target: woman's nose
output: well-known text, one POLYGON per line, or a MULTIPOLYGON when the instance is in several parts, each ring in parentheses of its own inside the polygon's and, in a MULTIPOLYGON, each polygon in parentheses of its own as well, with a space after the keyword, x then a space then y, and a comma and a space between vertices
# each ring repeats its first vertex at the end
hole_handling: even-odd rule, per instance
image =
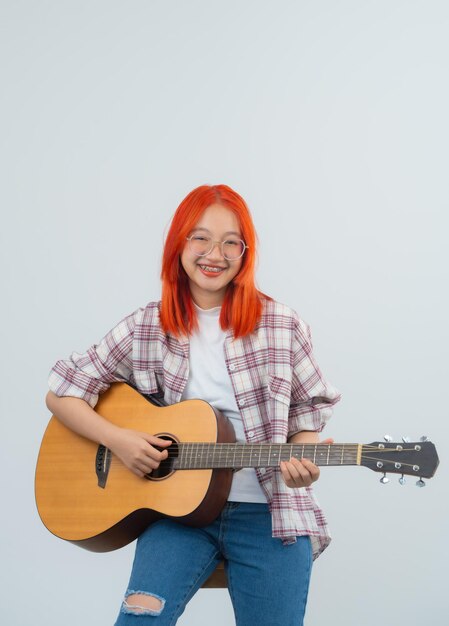
POLYGON ((212 243, 212 248, 206 256, 212 258, 218 258, 223 259, 224 257, 223 255, 221 242, 217 242, 215 241, 213 242, 212 243))

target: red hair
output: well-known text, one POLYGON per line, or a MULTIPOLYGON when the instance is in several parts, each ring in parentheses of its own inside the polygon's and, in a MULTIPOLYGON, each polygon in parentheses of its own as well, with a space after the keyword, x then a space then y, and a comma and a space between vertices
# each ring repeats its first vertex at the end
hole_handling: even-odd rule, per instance
POLYGON ((162 283, 161 325, 163 330, 177 336, 184 334, 190 335, 197 327, 197 316, 192 301, 187 274, 181 264, 180 258, 186 243, 186 239, 206 209, 213 204, 219 204, 232 211, 238 219, 243 239, 248 247, 242 259, 242 265, 239 272, 227 287, 220 315, 220 326, 225 330, 232 328, 235 338, 247 335, 254 331, 262 312, 262 299, 266 297, 255 286, 255 272, 257 236, 249 210, 242 197, 226 185, 203 185, 190 192, 178 207, 173 217, 164 247, 161 276, 162 283))

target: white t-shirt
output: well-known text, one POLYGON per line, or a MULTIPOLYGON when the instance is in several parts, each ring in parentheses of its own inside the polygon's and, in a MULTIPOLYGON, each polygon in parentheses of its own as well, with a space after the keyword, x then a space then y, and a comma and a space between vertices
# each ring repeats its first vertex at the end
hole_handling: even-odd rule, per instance
MULTIPOLYGON (((195 305, 198 317, 199 328, 190 338, 189 369, 189 378, 181 399, 201 399, 206 401, 228 418, 233 425, 237 442, 246 442, 242 420, 236 402, 230 378, 226 366, 224 352, 224 344, 226 332, 222 330, 219 323, 220 307, 204 310, 195 305)), ((244 468, 234 473, 231 490, 227 500, 239 502, 267 502, 266 498, 253 468, 244 468)))

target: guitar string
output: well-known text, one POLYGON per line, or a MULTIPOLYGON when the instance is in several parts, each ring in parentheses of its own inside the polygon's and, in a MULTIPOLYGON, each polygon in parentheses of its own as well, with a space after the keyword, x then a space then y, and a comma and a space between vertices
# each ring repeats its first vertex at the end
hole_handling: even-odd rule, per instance
MULTIPOLYGON (((317 452, 321 457, 326 456, 330 459, 334 460, 343 456, 347 458, 353 455, 357 456, 358 452, 359 446, 354 444, 332 444, 325 446, 318 443, 316 447, 312 444, 280 444, 239 444, 215 443, 205 442, 200 444, 196 443, 184 443, 178 444, 181 454, 185 451, 190 451, 190 457, 213 456, 220 459, 225 453, 227 457, 230 451, 234 451, 234 457, 239 452, 241 458, 251 458, 255 450, 259 452, 259 457, 263 454, 270 458, 274 456, 281 456, 287 452, 284 448, 290 448, 290 455, 293 456, 299 454, 307 456, 313 452, 315 457, 317 452), (273 454, 272 446, 278 446, 273 454), (203 446, 201 450, 196 447, 199 445, 203 446), (208 445, 206 452, 203 448, 208 445), (264 450, 265 447, 269 448, 264 450)), ((375 452, 378 454, 393 453, 416 452, 415 448, 399 449, 394 448, 384 449, 380 449, 375 446, 362 446, 362 457, 367 458, 367 452, 375 452)), ((169 457, 177 457, 178 453, 168 449, 169 457)))
MULTIPOLYGON (((284 460, 282 453, 286 451, 278 448, 274 456, 272 450, 273 445, 291 447, 291 453, 285 457, 285 460, 295 455, 293 451, 297 452, 300 447, 302 455, 313 450, 316 456, 317 448, 321 448, 319 462, 325 455, 325 449, 327 448, 326 462, 320 465, 342 465, 357 464, 358 444, 330 444, 326 445, 320 444, 251 444, 248 451, 246 444, 201 442, 203 449, 200 454, 196 449, 198 442, 183 443, 180 447, 191 446, 191 456, 188 464, 196 466, 205 462, 211 465, 213 459, 218 465, 223 464, 222 451, 226 450, 226 462, 228 455, 229 449, 234 450, 233 467, 236 463, 236 453, 240 445, 244 448, 239 460, 242 464, 247 463, 251 466, 252 455, 254 450, 259 450, 259 459, 256 467, 269 465, 278 460, 284 460), (210 446, 205 459, 204 451, 204 445, 210 446), (262 462, 262 451, 268 454, 262 462), (343 456, 345 447, 347 455, 343 456), (268 450, 263 450, 263 447, 268 447, 268 450), (329 454, 332 449, 333 455, 329 454), (350 449, 356 447, 355 451, 350 449)), ((377 458, 368 456, 363 449, 374 450, 378 453, 393 452, 414 452, 416 448, 380 448, 374 445, 363 445, 362 449, 362 456, 364 460, 381 461, 377 458)), ((413 467, 414 464, 401 462, 401 467, 413 467)), ((169 458, 176 458, 177 454, 169 455, 169 458)), ((223 465, 228 466, 228 462, 223 465)))
MULTIPOLYGON (((227 442, 222 443, 212 442, 185 442, 176 444, 179 452, 168 449, 169 457, 162 462, 165 466, 172 460, 178 461, 178 466, 184 467, 198 464, 198 462, 212 462, 210 458, 219 466, 232 467, 236 464, 237 451, 242 452, 238 457, 241 464, 249 461, 249 465, 252 466, 251 461, 254 449, 259 451, 257 467, 266 466, 275 461, 287 460, 301 449, 302 456, 312 450, 316 452, 318 447, 320 457, 317 461, 322 461, 325 456, 327 462, 320 465, 347 465, 356 464, 359 444, 248 444, 239 444, 227 442), (233 463, 229 466, 229 451, 234 451, 233 463), (283 458, 284 447, 292 450, 291 454, 283 458), (190 456, 186 459, 182 458, 184 453, 189 451, 190 446, 190 456), (272 452, 273 445, 278 447, 274 456, 272 452), (201 451, 197 450, 198 446, 202 447, 201 451), (225 462, 222 458, 225 454, 225 462), (205 445, 208 449, 204 450, 205 445)), ((388 452, 416 452, 415 448, 405 448, 399 449, 393 446, 383 448, 373 445, 362 445, 362 456, 363 460, 380 461, 380 458, 368 456, 364 450, 374 451, 378 454, 384 454, 388 452)), ((413 464, 402 462, 402 467, 413 467, 413 464)))

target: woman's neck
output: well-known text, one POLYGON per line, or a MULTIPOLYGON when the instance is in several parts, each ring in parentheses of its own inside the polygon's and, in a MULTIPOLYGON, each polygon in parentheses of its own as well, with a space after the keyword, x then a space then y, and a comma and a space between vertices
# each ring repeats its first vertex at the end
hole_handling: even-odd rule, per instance
POLYGON ((191 292, 193 302, 200 308, 204 310, 207 310, 218 307, 221 307, 223 303, 223 297, 221 293, 200 294, 196 294, 191 292))

